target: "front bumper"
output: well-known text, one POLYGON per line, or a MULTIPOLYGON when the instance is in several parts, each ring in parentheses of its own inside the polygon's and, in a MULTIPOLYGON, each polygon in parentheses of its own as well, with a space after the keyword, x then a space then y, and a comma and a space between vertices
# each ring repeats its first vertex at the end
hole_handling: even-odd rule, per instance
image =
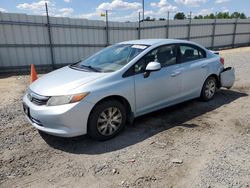
POLYGON ((28 108, 29 113, 26 113, 26 117, 33 126, 39 130, 47 133, 52 135, 64 137, 72 137, 87 134, 87 123, 89 115, 94 105, 94 104, 84 101, 85 100, 75 103, 56 106, 50 106, 42 105, 40 106, 33 103, 27 98, 27 93, 23 98, 23 102, 28 108))

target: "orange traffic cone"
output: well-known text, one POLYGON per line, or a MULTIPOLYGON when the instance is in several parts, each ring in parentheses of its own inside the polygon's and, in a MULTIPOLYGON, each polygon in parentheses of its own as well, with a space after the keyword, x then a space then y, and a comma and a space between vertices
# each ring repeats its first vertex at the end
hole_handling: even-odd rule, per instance
POLYGON ((31 64, 31 69, 30 82, 31 83, 38 79, 37 75, 34 64, 31 64))

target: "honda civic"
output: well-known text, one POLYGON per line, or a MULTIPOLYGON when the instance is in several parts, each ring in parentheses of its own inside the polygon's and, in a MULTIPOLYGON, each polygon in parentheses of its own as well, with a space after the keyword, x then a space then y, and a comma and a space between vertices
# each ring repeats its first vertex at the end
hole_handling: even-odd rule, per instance
POLYGON ((126 124, 133 122, 134 118, 172 105, 196 98, 200 98, 204 101, 212 100, 218 88, 222 87, 231 88, 235 80, 234 67, 224 67, 224 59, 216 52, 211 51, 195 43, 189 41, 169 39, 146 39, 141 40, 127 41, 112 45, 80 61, 56 70, 42 76, 28 87, 27 91, 23 98, 23 106, 25 114, 30 123, 36 128, 41 131, 53 135, 64 137, 71 137, 88 134, 94 139, 101 140, 107 140, 117 135, 123 129, 126 124))

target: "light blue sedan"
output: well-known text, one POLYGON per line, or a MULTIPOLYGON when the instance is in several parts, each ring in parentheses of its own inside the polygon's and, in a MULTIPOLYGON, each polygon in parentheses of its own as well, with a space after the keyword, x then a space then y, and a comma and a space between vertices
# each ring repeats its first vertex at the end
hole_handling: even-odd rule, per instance
POLYGON ((26 116, 32 125, 39 130, 54 135, 65 137, 71 137, 85 134, 89 134, 92 138, 100 140, 106 140, 111 138, 118 134, 124 127, 127 123, 131 123, 135 117, 188 100, 200 97, 203 101, 208 101, 214 97, 217 88, 224 87, 231 88, 235 80, 233 67, 224 68, 224 59, 220 57, 217 53, 210 51, 199 45, 192 42, 181 40, 159 39, 148 39, 146 40, 136 40, 119 43, 106 48, 91 56, 74 64, 61 68, 43 76, 29 86, 23 100, 23 105, 26 116))

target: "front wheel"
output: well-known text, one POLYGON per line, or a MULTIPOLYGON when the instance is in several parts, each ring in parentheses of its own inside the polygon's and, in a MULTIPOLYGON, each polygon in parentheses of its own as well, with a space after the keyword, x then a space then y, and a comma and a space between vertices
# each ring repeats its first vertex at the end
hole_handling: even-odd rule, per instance
POLYGON ((88 124, 88 133, 93 139, 98 140, 107 140, 114 137, 115 136, 124 128, 126 120, 126 112, 124 106, 119 102, 115 100, 110 100, 112 101, 105 101, 95 106, 90 116, 88 124))
POLYGON ((215 78, 211 76, 212 77, 208 77, 206 81, 204 83, 201 93, 201 98, 203 101, 207 101, 211 100, 214 96, 216 91, 216 83, 217 83, 215 78))

